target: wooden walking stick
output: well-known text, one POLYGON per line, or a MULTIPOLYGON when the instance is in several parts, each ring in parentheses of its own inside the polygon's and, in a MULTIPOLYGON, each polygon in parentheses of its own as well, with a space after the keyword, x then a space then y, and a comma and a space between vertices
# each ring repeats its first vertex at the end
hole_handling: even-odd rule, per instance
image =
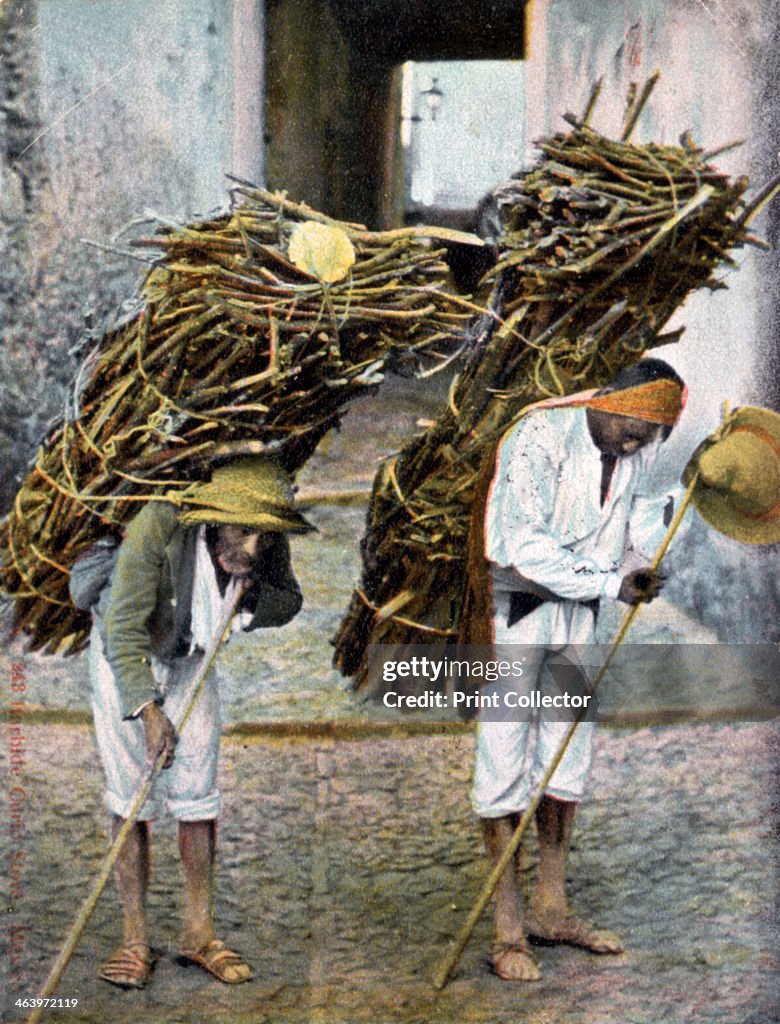
MULTIPOLYGON (((39 1004, 28 1017, 27 1024, 37 1024, 41 1019, 46 1007, 46 1001, 55 991, 102 893, 131 830, 165 762, 167 756, 164 750, 145 771, 128 815, 116 836, 104 859, 100 872, 88 896, 82 904, 76 919, 66 937, 47 978, 36 1000, 39 1004)), ((245 590, 243 583, 239 583, 226 603, 223 614, 217 625, 200 667, 190 683, 180 720, 173 723, 177 735, 181 732, 196 704, 219 649, 229 632, 232 622, 245 590)))
MULTIPOLYGON (((578 726, 587 712, 587 708, 583 706, 568 730, 555 755, 544 774, 534 795, 519 822, 513 835, 499 860, 486 880, 481 891, 451 948, 441 962, 433 977, 433 985, 438 991, 444 987, 458 962, 473 931, 501 878, 515 854, 542 798, 550 780, 562 758, 578 726)), ((694 489, 698 479, 698 473, 694 473, 678 509, 654 557, 651 568, 657 571, 692 499, 694 489)), ((595 693, 640 609, 641 603, 630 607, 624 617, 605 659, 592 683, 591 691, 595 693)))

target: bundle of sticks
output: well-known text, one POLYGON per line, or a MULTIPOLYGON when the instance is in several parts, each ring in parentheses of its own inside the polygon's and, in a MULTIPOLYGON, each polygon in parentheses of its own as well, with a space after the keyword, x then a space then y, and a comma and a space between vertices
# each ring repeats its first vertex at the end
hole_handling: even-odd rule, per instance
POLYGON ((377 386, 385 369, 413 372, 420 361, 452 358, 450 347, 474 313, 470 305, 446 289, 447 267, 435 239, 470 238, 446 230, 410 228, 380 234, 333 220, 285 198, 241 183, 233 191, 232 212, 188 226, 166 225, 153 236, 133 243, 152 254, 153 266, 142 285, 140 314, 103 337, 80 369, 65 415, 49 432, 0 529, 0 586, 14 601, 16 628, 29 635, 31 648, 71 653, 83 645, 90 618, 73 607, 68 596, 68 573, 77 556, 103 535, 117 534, 141 501, 157 500, 208 474, 216 461, 239 454, 271 453, 294 475, 351 399, 377 386), (333 235, 318 249, 299 234, 296 259, 293 252, 296 228, 323 224, 333 235))
POLYGON ((493 286, 486 315, 474 321, 465 366, 453 382, 448 403, 434 423, 381 466, 374 483, 362 548, 364 570, 336 639, 335 665, 360 688, 368 682, 369 644, 449 643, 458 635, 466 583, 465 558, 474 495, 482 469, 509 423, 531 402, 600 385, 652 347, 678 340, 681 331, 662 333, 665 323, 693 289, 724 287, 713 275, 720 263, 733 263, 729 251, 748 242, 765 245, 747 233, 747 222, 778 188, 774 181, 748 207, 741 201, 748 180, 731 181, 710 164, 713 156, 695 147, 686 135, 680 146, 633 145, 628 138, 653 85, 652 79, 641 93, 630 95, 622 139, 614 141, 594 131, 588 124, 599 90, 595 88, 583 117, 565 116, 572 129, 538 143, 542 156, 534 169, 497 190, 494 196, 503 227, 499 262, 490 274, 493 286))

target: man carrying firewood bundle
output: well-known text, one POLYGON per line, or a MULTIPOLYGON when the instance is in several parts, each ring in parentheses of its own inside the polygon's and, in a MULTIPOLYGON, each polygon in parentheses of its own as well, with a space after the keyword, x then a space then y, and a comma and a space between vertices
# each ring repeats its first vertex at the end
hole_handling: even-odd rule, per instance
MULTIPOLYGON (((655 599, 664 580, 648 567, 627 572, 622 568, 629 544, 645 554, 654 552, 672 517, 676 494, 647 495, 649 469, 683 408, 685 387, 673 368, 659 359, 647 358, 621 372, 605 389, 537 403, 512 425, 500 442, 487 501, 476 517, 471 543, 483 543, 488 595, 492 591, 492 639, 497 644, 545 645, 560 651, 566 644, 593 644, 599 603, 613 599, 631 605, 655 599)), ((617 954, 624 948, 618 936, 597 928, 572 914, 566 893, 566 860, 576 806, 582 797, 591 760, 593 722, 582 721, 551 778, 536 812, 539 852, 536 885, 524 918, 518 910, 515 872, 507 868, 496 890, 492 966, 498 976, 507 981, 534 981, 541 975, 526 940, 577 946, 595 953, 617 954)), ((540 718, 532 721, 483 721, 479 722, 472 797, 475 810, 482 819, 488 855, 496 865, 511 838, 519 816, 530 801, 572 723, 540 718)), ((532 660, 539 679, 544 669, 544 656, 532 660)))
POLYGON ((149 501, 128 525, 111 572, 105 571, 99 595, 89 557, 74 567, 70 587, 75 604, 93 610, 89 660, 92 705, 97 744, 106 777, 106 798, 114 837, 128 817, 144 768, 165 754, 165 766, 117 858, 115 873, 124 919, 122 946, 100 966, 99 978, 123 988, 143 988, 149 978, 155 958, 147 938, 146 905, 150 858, 149 824, 163 804, 178 824, 178 840, 184 875, 184 907, 180 941, 181 961, 197 964, 223 982, 236 985, 253 977, 248 963, 216 937, 212 917, 213 878, 220 797, 215 781, 220 731, 219 699, 214 674, 210 674, 178 737, 171 722, 178 720, 189 682, 195 675, 228 604, 237 600, 236 586, 244 589, 235 623, 249 630, 286 624, 301 609, 302 597, 291 567, 287 535, 313 529, 293 505, 290 479, 273 460, 244 456, 214 470, 210 481, 194 483, 170 502, 149 501))

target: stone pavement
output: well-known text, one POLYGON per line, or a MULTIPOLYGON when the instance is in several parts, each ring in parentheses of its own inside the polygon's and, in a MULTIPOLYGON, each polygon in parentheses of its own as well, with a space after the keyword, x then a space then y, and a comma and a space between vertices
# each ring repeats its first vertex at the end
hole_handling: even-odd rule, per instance
MULTIPOLYGON (((593 789, 579 816, 569 873, 577 909, 624 935, 629 951, 620 957, 600 958, 569 949, 540 949, 544 980, 529 986, 503 984, 486 967, 490 920, 481 921, 454 978, 440 994, 429 985, 434 968, 464 919, 486 870, 478 830, 467 801, 472 739, 470 733, 406 737, 379 735, 358 740, 225 738, 221 781, 227 803, 220 828, 218 915, 222 934, 253 961, 256 979, 233 989, 174 962, 180 877, 171 825, 155 825, 151 917, 154 939, 163 957, 147 990, 125 994, 96 980, 97 963, 118 943, 119 923, 109 885, 59 987, 58 996, 79 999, 76 1011, 52 1011, 44 1020, 152 1024, 263 1024, 767 1024, 779 1020, 776 916, 779 730, 774 722, 599 730, 593 789)), ((86 726, 27 724, 23 726, 26 764, 17 782, 26 794, 15 818, 22 831, 3 830, 3 855, 12 896, 3 929, 4 945, 17 927, 12 957, 5 955, 5 1021, 26 1019, 14 1000, 35 995, 96 874, 105 849, 99 775, 86 726)))

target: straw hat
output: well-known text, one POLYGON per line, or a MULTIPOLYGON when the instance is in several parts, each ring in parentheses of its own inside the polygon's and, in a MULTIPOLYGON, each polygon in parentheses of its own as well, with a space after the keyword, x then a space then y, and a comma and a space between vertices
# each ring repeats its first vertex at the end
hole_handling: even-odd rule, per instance
POLYGON ((289 476, 278 463, 264 456, 246 456, 234 460, 213 471, 211 480, 196 482, 175 497, 178 503, 184 506, 177 517, 185 525, 204 523, 244 525, 264 530, 292 533, 304 533, 315 529, 294 507, 292 484, 289 476))
POLYGON ((780 541, 780 414, 761 408, 746 406, 737 409, 728 419, 721 430, 703 442, 694 453, 683 475, 685 483, 689 483, 695 470, 699 470, 699 479, 693 491, 693 502, 703 518, 720 532, 739 541, 756 544, 770 544, 780 541))

